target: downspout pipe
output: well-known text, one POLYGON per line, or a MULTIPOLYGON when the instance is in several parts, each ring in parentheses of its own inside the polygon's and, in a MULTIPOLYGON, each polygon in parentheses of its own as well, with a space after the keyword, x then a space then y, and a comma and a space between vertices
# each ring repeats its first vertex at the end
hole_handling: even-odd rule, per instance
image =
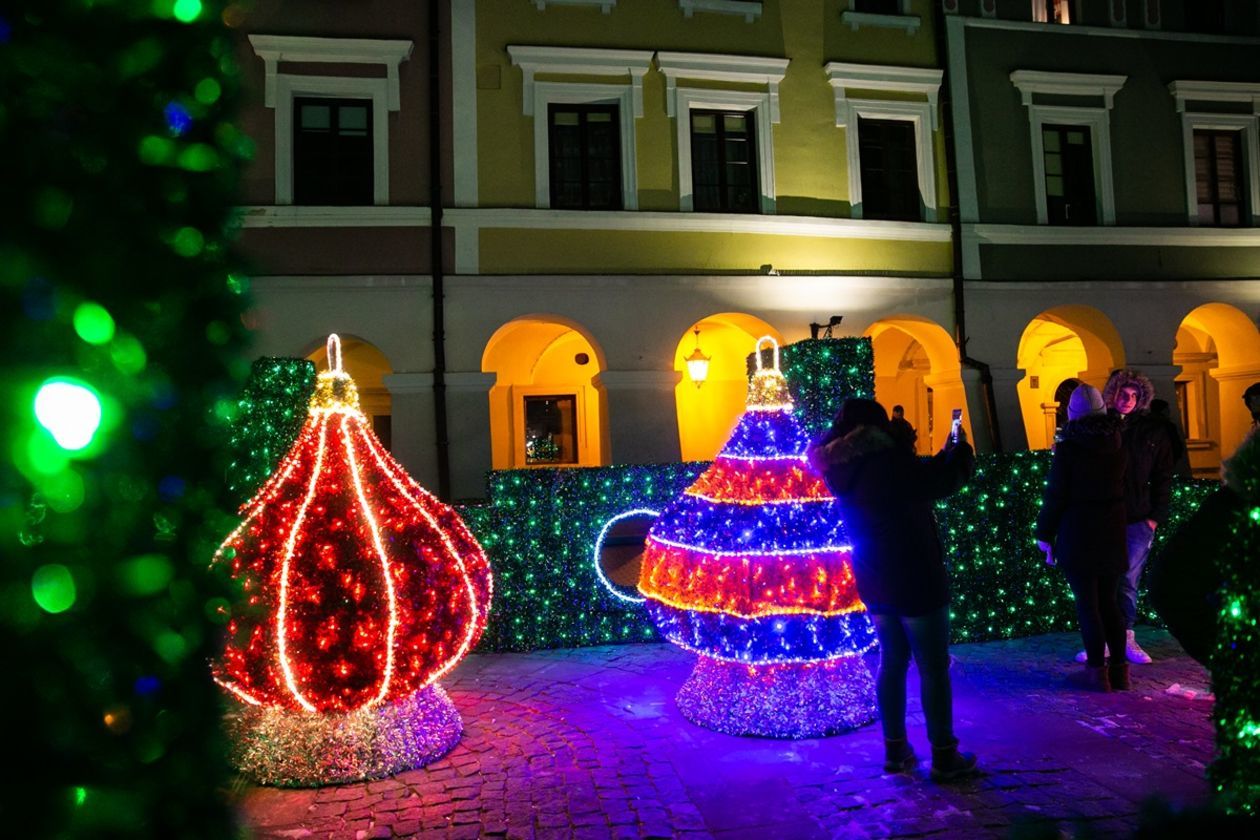
POLYGON ((451 494, 451 477, 445 377, 446 369, 444 291, 443 205, 441 91, 445 78, 442 72, 440 2, 428 2, 429 112, 429 169, 431 222, 430 239, 434 363, 433 382, 438 489, 438 497, 449 502, 451 494))
POLYGON ((979 371, 986 420, 995 452, 1004 452, 998 419, 992 373, 989 364, 972 357, 967 352, 968 335, 966 323, 966 308, 964 274, 962 256, 962 231, 957 170, 956 166, 957 152, 952 122, 952 108, 946 15, 942 3, 933 1, 934 31, 937 53, 943 73, 938 105, 945 148, 949 200, 947 209, 953 245, 951 269, 956 343, 961 366, 979 371))

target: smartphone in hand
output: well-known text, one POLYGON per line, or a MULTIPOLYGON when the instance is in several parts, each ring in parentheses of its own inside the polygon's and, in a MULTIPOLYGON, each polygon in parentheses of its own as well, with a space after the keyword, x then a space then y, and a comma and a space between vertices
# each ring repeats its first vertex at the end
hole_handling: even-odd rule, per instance
POLYGON ((952 410, 952 420, 950 436, 951 436, 951 442, 956 443, 958 442, 959 431, 961 427, 961 423, 963 411, 963 408, 956 408, 952 410))

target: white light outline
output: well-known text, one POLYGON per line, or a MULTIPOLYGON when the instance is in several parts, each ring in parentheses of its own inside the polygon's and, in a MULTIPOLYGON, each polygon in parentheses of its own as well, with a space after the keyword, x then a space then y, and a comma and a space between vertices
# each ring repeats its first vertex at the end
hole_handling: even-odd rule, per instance
POLYGON ((604 573, 600 562, 601 550, 607 535, 612 526, 618 522, 633 516, 652 516, 660 518, 660 511, 644 508, 639 508, 620 513, 605 522, 595 542, 593 552, 593 564, 599 580, 608 592, 620 600, 631 603, 640 604, 646 601, 646 597, 635 598, 624 594, 617 590, 604 573))
MULTIPOLYGON (((472 617, 463 643, 453 656, 439 669, 432 674, 417 690, 428 687, 447 673, 464 658, 472 642, 481 618, 481 612, 477 605, 476 593, 473 579, 469 574, 461 556, 439 524, 397 478, 381 459, 379 440, 363 431, 359 433, 369 442, 369 450, 376 460, 378 465, 398 491, 414 505, 429 523, 446 546, 464 579, 472 617)), ((493 576, 487 562, 488 604, 493 595, 493 576)), ((404 475, 408 475, 400 466, 398 470, 404 475)))
POLYGON ((657 536, 649 534, 646 542, 655 542, 702 555, 717 556, 782 556, 805 555, 819 553, 842 552, 852 552, 852 545, 806 547, 791 549, 771 549, 730 551, 710 549, 674 541, 657 536))
POLYGON ((797 461, 808 464, 808 458, 807 453, 803 453, 795 455, 753 456, 749 456, 727 453, 724 452, 719 454, 715 460, 721 460, 725 459, 743 461, 797 461))
POLYGON ((351 418, 343 414, 341 421, 341 434, 347 457, 349 470, 352 477, 360 507, 368 522, 377 554, 381 562, 388 602, 389 620, 387 634, 386 663, 380 689, 376 697, 364 705, 375 706, 382 702, 387 694, 393 673, 394 647, 398 621, 396 596, 393 584, 389 560, 380 539, 379 528, 366 500, 347 424, 351 418))
POLYGON ((236 685, 221 679, 217 676, 212 676, 212 680, 221 687, 235 695, 247 704, 262 707, 263 703, 236 685))
POLYGON ((327 422, 326 417, 324 422, 320 423, 320 434, 315 465, 312 471, 307 493, 296 516, 286 543, 286 549, 282 563, 280 596, 276 616, 277 654, 287 687, 293 696, 305 710, 312 712, 319 710, 302 695, 298 688, 288 659, 285 626, 287 610, 287 599, 289 566, 307 509, 315 493, 322 467, 326 444, 327 422))
POLYGON ((688 490, 683 495, 721 505, 730 504, 748 506, 781 505, 790 504, 805 504, 837 501, 834 496, 781 499, 759 499, 747 500, 723 499, 704 495, 688 490))

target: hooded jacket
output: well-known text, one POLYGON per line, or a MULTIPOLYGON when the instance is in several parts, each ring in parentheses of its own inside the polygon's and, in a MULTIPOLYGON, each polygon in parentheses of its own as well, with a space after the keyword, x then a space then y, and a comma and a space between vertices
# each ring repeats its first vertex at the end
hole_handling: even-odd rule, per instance
POLYGON ((1104 401, 1111 406, 1122 387, 1133 387, 1138 393, 1137 405, 1130 414, 1122 418, 1123 443, 1127 458, 1127 472, 1125 482, 1125 502, 1127 523, 1133 523, 1150 519, 1160 524, 1166 521, 1169 511, 1174 465, 1171 424, 1149 414, 1149 407, 1154 395, 1153 385, 1147 377, 1135 371, 1123 369, 1112 374, 1103 391, 1104 401))
POLYGON ((1128 567, 1125 497, 1126 455, 1122 443, 1119 417, 1097 413, 1073 420, 1065 427, 1063 439, 1056 446, 1035 529, 1037 539, 1054 544, 1056 561, 1067 572, 1073 574, 1121 574, 1128 567))
POLYGON ((859 426, 847 435, 811 449, 809 457, 841 504, 845 528, 853 548, 853 564, 859 595, 871 613, 916 617, 927 614, 949 604, 949 588, 944 556, 931 503, 958 490, 970 476, 975 459, 970 445, 960 443, 930 459, 920 458, 907 449, 896 445, 887 433, 873 426, 859 426))

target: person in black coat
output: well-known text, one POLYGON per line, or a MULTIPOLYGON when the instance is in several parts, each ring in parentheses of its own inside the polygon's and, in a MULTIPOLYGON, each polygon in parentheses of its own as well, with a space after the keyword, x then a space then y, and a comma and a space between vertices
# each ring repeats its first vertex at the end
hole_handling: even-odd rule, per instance
POLYGON ((1125 496, 1126 455, 1123 446, 1119 419, 1106 413, 1101 393, 1090 385, 1081 385, 1072 392, 1068 408, 1069 422, 1055 451, 1035 529, 1036 537, 1049 562, 1062 568, 1072 589, 1087 657, 1084 672, 1073 677, 1073 682, 1101 691, 1129 689, 1128 663, 1125 657, 1125 621, 1116 597, 1122 577, 1128 568, 1125 496), (1110 663, 1105 659, 1104 646, 1111 652, 1110 663))
POLYGON ((949 583, 932 503, 959 489, 970 476, 975 458, 963 432, 932 459, 916 457, 910 442, 894 440, 884 408, 870 399, 846 399, 829 430, 811 449, 809 457, 839 501, 851 547, 857 589, 871 616, 881 645, 876 691, 886 743, 886 771, 899 772, 912 769, 917 760, 905 734, 906 676, 912 654, 920 673, 922 702, 932 751, 932 778, 941 782, 975 773, 976 756, 959 752, 952 721, 952 695, 949 678, 949 583))

